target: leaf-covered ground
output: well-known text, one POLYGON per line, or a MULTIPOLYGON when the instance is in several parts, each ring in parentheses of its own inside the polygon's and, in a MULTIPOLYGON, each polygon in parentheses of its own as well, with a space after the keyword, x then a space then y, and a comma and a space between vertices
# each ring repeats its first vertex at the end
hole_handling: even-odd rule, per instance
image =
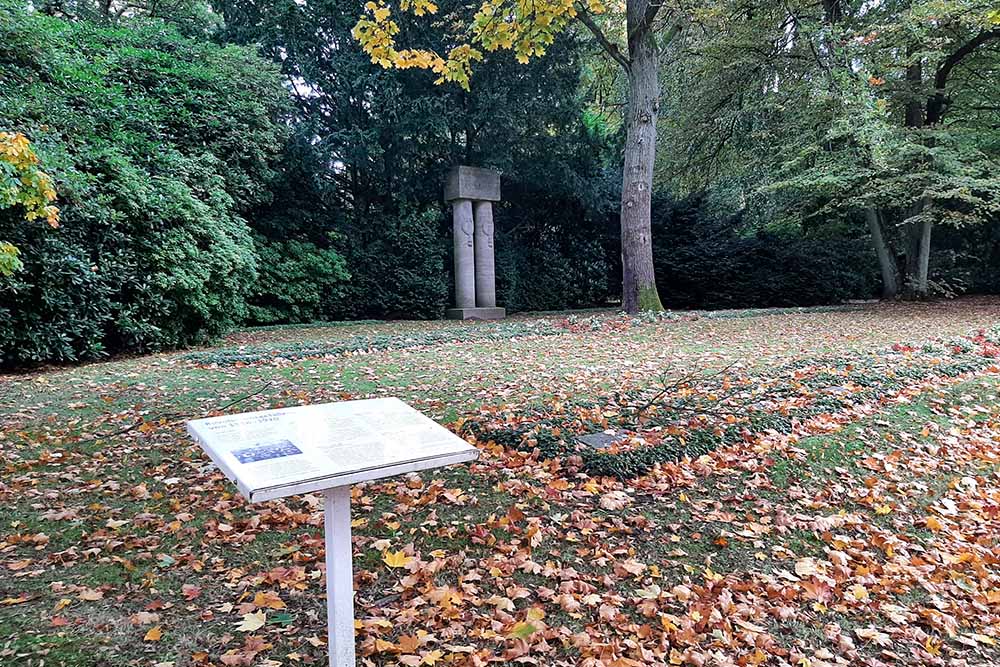
POLYGON ((0 665, 322 665, 326 661, 321 497, 309 496, 249 507, 184 433, 183 420, 213 414, 382 395, 398 395, 478 445, 484 454, 476 464, 355 487, 353 500, 359 663, 375 665, 481 665, 503 662, 544 665, 993 665, 1000 662, 1000 300, 971 299, 941 304, 863 306, 802 312, 739 312, 632 318, 613 313, 552 314, 497 323, 365 323, 238 332, 214 349, 138 358, 0 379, 0 665), (576 436, 606 430, 616 438, 610 449, 598 452, 578 445, 576 436))

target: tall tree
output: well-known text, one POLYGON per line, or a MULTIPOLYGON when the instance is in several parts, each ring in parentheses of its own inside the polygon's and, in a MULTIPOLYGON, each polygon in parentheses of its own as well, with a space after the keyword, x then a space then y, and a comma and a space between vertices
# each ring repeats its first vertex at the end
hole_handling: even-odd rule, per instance
POLYGON ((886 298, 902 290, 916 299, 928 295, 932 227, 937 224, 962 225, 988 222, 998 208, 996 107, 1000 104, 1000 87, 987 85, 1000 65, 1000 17, 987 1, 898 0, 875 3, 826 0, 820 4, 803 1, 751 7, 742 2, 720 3, 706 29, 691 41, 683 63, 671 70, 670 102, 676 103, 677 120, 664 128, 673 143, 682 146, 659 171, 669 177, 684 172, 743 177, 749 191, 762 196, 780 212, 799 220, 846 219, 865 222, 881 264, 886 298))
MULTIPOLYGON (((628 93, 624 119, 626 137, 623 160, 620 221, 622 256, 622 300, 625 311, 662 310, 654 275, 651 239, 651 200, 661 94, 659 76, 661 58, 677 37, 688 14, 679 7, 670 8, 665 0, 626 0, 624 16, 608 11, 602 0, 538 0, 529 4, 515 0, 484 0, 470 18, 448 17, 464 24, 463 33, 454 36, 459 44, 443 55, 428 48, 397 48, 399 25, 393 16, 394 9, 383 0, 367 2, 364 15, 358 22, 353 32, 373 61, 386 67, 431 69, 439 75, 438 82, 453 81, 467 88, 473 63, 482 59, 482 51, 511 50, 522 64, 543 55, 559 33, 578 25, 589 33, 605 55, 624 70, 628 93)), ((438 7, 430 0, 399 0, 398 10, 420 16, 437 13, 438 7)))

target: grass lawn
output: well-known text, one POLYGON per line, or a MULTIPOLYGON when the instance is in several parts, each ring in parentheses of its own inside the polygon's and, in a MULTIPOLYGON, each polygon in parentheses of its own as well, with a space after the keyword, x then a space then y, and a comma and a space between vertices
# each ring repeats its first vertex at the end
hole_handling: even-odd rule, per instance
POLYGON ((500 323, 376 322, 239 331, 210 348, 0 378, 0 665, 162 665, 323 665, 326 661, 321 497, 307 496, 249 506, 184 433, 183 420, 216 414, 385 395, 399 396, 483 449, 478 463, 354 487, 354 555, 359 664, 372 665, 479 665, 510 661, 543 666, 720 665, 996 665, 1000 657, 1000 299, 980 298, 935 304, 871 305, 803 312, 738 312, 633 318, 610 312, 521 316, 500 323), (603 452, 581 447, 575 436, 607 429, 617 442, 603 452))

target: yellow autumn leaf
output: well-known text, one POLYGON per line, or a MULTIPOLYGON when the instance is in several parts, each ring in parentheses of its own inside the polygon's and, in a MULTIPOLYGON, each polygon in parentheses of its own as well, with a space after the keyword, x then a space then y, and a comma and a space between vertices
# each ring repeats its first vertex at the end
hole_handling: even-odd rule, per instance
POLYGON ((527 610, 526 617, 529 621, 541 621, 545 616, 545 611, 538 607, 533 607, 527 610))
POLYGON ((444 655, 443 651, 439 650, 434 650, 424 655, 421 664, 424 665, 428 665, 432 666, 436 664, 437 661, 441 659, 444 655))
POLYGON ((520 622, 514 625, 509 635, 514 638, 525 640, 536 632, 537 628, 532 624, 525 622, 520 622))
POLYGON ((160 626, 156 626, 147 631, 144 637, 144 641, 159 641, 162 637, 162 631, 160 626))
POLYGON ((383 561, 389 568, 401 568, 407 566, 413 559, 412 557, 406 556, 402 550, 394 552, 390 551, 383 552, 383 561))
POLYGON ((253 604, 259 608, 282 609, 286 608, 286 605, 275 592, 257 592, 254 597, 253 604))
POLYGON ((394 643, 380 638, 376 638, 375 643, 375 651, 379 653, 394 652, 398 650, 398 647, 394 643))

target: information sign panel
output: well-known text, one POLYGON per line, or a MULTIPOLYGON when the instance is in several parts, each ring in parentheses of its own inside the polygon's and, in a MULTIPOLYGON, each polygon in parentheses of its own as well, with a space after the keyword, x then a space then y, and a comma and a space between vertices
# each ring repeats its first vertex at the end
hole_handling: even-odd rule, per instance
POLYGON ((324 494, 327 599, 328 643, 331 667, 355 667, 350 496, 350 484, 475 460, 479 450, 398 399, 382 398, 305 406, 225 416, 189 421, 187 430, 248 500, 255 502, 314 492, 324 494))
POLYGON ((296 407, 188 421, 188 431, 247 498, 255 502, 318 491, 359 482, 474 460, 480 451, 397 398, 382 398, 296 407))

